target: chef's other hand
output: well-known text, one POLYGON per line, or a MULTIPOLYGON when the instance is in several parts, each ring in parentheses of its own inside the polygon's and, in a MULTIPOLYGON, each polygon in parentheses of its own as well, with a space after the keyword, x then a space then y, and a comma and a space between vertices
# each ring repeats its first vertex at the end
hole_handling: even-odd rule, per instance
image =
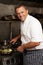
POLYGON ((24 51, 24 47, 22 45, 18 47, 17 50, 18 51, 22 53, 24 51))

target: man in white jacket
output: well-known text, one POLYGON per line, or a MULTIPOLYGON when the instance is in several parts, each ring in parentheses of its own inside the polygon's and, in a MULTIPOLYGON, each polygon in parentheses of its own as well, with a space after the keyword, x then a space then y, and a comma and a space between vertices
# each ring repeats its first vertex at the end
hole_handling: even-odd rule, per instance
POLYGON ((21 5, 16 6, 15 11, 18 17, 21 21, 21 34, 18 35, 18 36, 11 40, 11 42, 15 42, 14 43, 21 37, 22 45, 21 43, 21 47, 20 45, 17 49, 18 50, 16 51, 23 52, 23 56, 23 64, 26 65, 41 65, 42 56, 43 54, 42 55, 43 51, 43 47, 42 44, 43 46, 42 40, 43 42, 42 37, 42 27, 40 22, 38 21, 40 20, 38 20, 34 17, 28 14, 28 8, 27 10, 26 6, 19 4, 21 5), (27 52, 27 53, 24 52, 22 51, 24 51, 25 48, 27 52), (38 60, 38 61, 37 62, 37 60, 38 60))

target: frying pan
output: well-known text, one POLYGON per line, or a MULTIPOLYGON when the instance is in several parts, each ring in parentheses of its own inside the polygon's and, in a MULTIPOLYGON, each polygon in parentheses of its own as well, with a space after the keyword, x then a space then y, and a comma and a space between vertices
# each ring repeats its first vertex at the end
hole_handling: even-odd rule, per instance
POLYGON ((3 54, 9 54, 15 51, 17 51, 16 48, 21 45, 21 41, 19 40, 14 44, 10 43, 10 41, 9 40, 5 40, 1 42, 2 44, 0 47, 0 53, 3 54))

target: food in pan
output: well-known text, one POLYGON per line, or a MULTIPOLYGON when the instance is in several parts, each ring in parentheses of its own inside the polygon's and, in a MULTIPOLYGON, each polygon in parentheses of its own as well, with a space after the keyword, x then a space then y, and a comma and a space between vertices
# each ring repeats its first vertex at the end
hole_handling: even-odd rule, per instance
POLYGON ((8 54, 12 52, 12 49, 3 49, 1 50, 0 51, 0 52, 4 54, 8 54))

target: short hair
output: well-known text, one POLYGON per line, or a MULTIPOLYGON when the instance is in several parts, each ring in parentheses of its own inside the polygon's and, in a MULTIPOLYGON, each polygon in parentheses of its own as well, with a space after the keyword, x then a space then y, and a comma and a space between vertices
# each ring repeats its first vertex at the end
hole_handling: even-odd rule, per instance
POLYGON ((16 9, 22 6, 27 10, 28 10, 27 6, 26 5, 22 3, 18 3, 15 7, 15 12, 16 14, 16 9))

